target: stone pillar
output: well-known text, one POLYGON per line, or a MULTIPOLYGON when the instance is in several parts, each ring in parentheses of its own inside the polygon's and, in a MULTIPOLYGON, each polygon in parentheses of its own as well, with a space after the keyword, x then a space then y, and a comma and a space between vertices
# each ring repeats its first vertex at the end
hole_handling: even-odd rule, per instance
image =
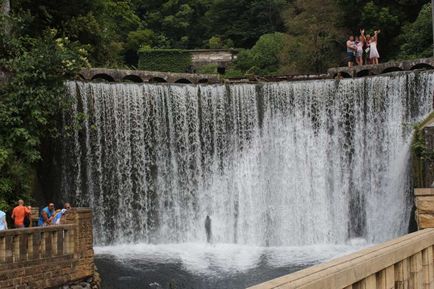
POLYGON ((434 228, 434 188, 417 188, 414 193, 415 193, 416 216, 416 220, 418 225, 418 230, 429 228, 434 228))
POLYGON ((91 209, 85 208, 73 208, 64 216, 65 220, 62 220, 62 223, 75 224, 77 225, 77 229, 73 233, 72 239, 74 244, 74 255, 78 262, 79 266, 75 273, 78 276, 88 276, 90 277, 94 275, 95 268, 94 263, 93 238, 92 217, 92 213, 91 209))

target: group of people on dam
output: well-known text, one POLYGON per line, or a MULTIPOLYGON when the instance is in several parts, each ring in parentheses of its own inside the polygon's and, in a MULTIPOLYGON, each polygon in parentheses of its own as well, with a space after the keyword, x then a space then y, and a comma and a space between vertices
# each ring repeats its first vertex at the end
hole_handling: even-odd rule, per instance
POLYGON ((373 37, 369 34, 365 34, 365 30, 361 28, 359 36, 350 35, 346 43, 347 59, 348 67, 353 67, 354 64, 358 65, 371 64, 378 64, 380 56, 377 48, 378 42, 378 37, 381 31, 375 29, 373 37))
MULTIPOLYGON (((62 209, 55 209, 54 203, 50 202, 47 206, 43 208, 40 212, 37 224, 39 226, 44 226, 57 225, 61 223, 61 219, 71 208, 70 203, 66 202, 62 209)), ((32 206, 25 206, 24 201, 20 199, 17 206, 13 209, 10 215, 14 228, 23 228, 32 226, 32 206)), ((8 229, 7 215, 4 211, 0 210, 0 231, 8 229)))

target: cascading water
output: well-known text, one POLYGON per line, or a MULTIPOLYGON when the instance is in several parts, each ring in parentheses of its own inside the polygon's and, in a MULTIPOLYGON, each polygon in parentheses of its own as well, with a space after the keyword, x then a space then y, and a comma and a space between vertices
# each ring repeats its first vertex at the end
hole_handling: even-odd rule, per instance
POLYGON ((62 187, 64 199, 93 208, 96 244, 139 241, 153 243, 206 242, 204 223, 206 215, 211 215, 213 242, 269 246, 286 246, 325 243, 340 244, 350 238, 362 237, 371 242, 382 241, 407 232, 411 209, 409 161, 409 149, 413 124, 431 111, 434 74, 430 72, 411 72, 384 76, 336 81, 332 80, 258 84, 206 85, 105 84, 101 83, 67 82, 69 93, 76 101, 69 113, 64 115, 65 128, 70 128, 63 142, 62 165, 62 187))

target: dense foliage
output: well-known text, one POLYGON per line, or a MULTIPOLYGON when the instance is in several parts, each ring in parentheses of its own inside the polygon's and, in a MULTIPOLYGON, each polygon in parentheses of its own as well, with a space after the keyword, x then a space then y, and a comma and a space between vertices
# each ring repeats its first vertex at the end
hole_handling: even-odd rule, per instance
POLYGON ((426 4, 421 10, 419 15, 415 21, 411 23, 407 23, 402 30, 402 34, 398 37, 398 41, 400 44, 400 50, 397 58, 406 59, 410 59, 424 57, 430 57, 433 55, 432 42, 433 44, 432 25, 432 17, 431 4, 426 4))
POLYGON ((35 167, 41 158, 40 147, 46 138, 58 138, 58 116, 67 103, 64 89, 64 79, 75 76, 78 69, 86 65, 85 51, 65 37, 59 37, 55 29, 43 31, 40 37, 32 37, 25 33, 29 28, 26 21, 22 19, 7 19, 1 18, 0 27, 9 27, 0 31, 0 70, 6 73, 9 77, 8 82, 0 84, 0 208, 5 208, 19 197, 29 200, 35 176, 35 167))
POLYGON ((190 52, 186 50, 176 49, 150 49, 147 48, 139 50, 139 69, 151 71, 176 72, 184 73, 191 70, 192 60, 192 56, 190 52))
POLYGON ((244 52, 237 68, 244 72, 253 71, 260 73, 282 73, 323 72, 330 66, 339 65, 343 61, 346 37, 351 33, 357 33, 362 28, 366 28, 368 34, 377 29, 381 29, 379 48, 382 61, 397 58, 412 58, 430 55, 430 46, 432 42, 429 7, 427 0, 251 0, 100 0, 88 1, 12 0, 13 11, 28 11, 32 17, 32 25, 29 31, 30 35, 36 35, 48 28, 54 28, 63 36, 67 36, 72 41, 78 41, 88 50, 90 62, 96 66, 137 66, 138 60, 137 51, 141 48, 189 49, 202 48, 229 48, 250 49, 269 41, 268 45, 277 45, 271 50, 282 49, 279 56, 274 55, 270 68, 262 64, 249 65, 253 58, 261 57, 258 51, 244 52), (284 46, 270 39, 261 39, 262 35, 272 35, 277 32, 287 34, 284 46), (275 57, 279 59, 276 65, 275 57))

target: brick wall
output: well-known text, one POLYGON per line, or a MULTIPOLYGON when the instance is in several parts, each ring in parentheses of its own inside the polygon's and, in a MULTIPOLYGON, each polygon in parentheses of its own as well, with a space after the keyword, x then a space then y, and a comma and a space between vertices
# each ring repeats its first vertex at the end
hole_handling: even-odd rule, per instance
POLYGON ((13 288, 50 288, 60 286, 78 280, 93 276, 94 272, 92 221, 92 213, 90 209, 78 208, 71 210, 62 221, 63 225, 55 225, 47 227, 38 227, 0 231, 0 288, 4 289, 13 288))

